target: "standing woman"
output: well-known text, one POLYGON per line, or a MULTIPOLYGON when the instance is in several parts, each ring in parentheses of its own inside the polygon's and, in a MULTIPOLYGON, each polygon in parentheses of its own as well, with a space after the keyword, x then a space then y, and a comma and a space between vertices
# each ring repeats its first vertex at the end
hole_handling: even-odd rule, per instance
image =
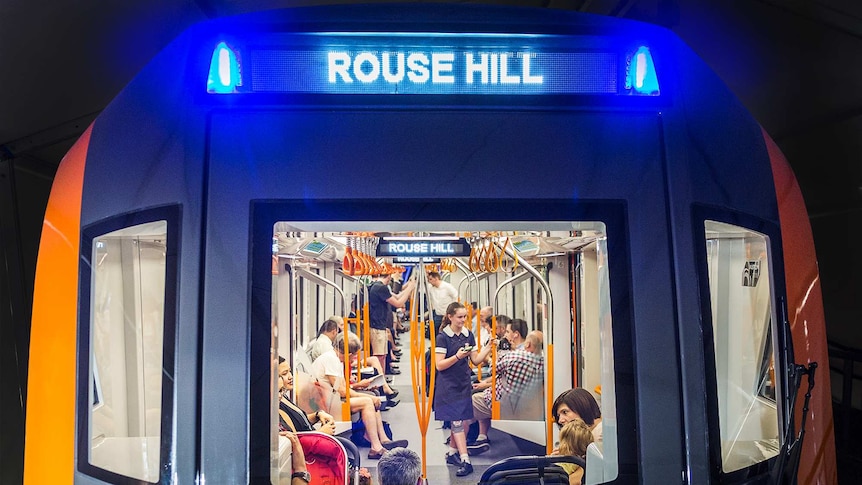
POLYGON ((447 308, 443 318, 440 331, 436 338, 435 350, 436 384, 434 399, 435 419, 451 422, 449 446, 450 448, 446 455, 446 463, 458 466, 456 476, 465 476, 473 472, 467 449, 464 422, 473 419, 471 370, 467 361, 468 357, 475 366, 484 361, 497 341, 484 347, 481 352, 477 352, 475 335, 463 326, 467 315, 465 307, 459 302, 452 302, 447 308))

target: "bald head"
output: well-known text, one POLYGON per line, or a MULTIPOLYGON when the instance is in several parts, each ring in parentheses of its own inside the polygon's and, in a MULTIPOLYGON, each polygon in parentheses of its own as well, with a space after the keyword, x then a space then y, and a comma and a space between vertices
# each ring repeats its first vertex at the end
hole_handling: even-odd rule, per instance
POLYGON ((535 354, 539 354, 542 352, 543 340, 543 333, 538 330, 534 330, 529 332, 525 340, 525 348, 531 352, 535 354))

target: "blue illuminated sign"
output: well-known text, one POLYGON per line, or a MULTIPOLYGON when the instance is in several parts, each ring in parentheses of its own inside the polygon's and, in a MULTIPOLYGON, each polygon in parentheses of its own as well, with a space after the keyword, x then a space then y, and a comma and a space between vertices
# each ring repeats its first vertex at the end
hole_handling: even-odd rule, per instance
POLYGON ((580 93, 611 94, 617 91, 617 55, 610 53, 593 52, 589 53, 513 51, 431 50, 362 50, 333 49, 320 51, 270 50, 253 52, 253 91, 258 92, 292 92, 366 94, 563 94, 580 93))
POLYGON ((470 252, 470 245, 462 238, 457 240, 385 240, 378 245, 376 252, 378 256, 389 256, 418 258, 423 257, 450 257, 469 256, 470 252))
POLYGON ((628 51, 613 49, 598 38, 515 34, 319 33, 263 35, 242 46, 219 43, 213 54, 206 86, 209 93, 273 93, 418 95, 659 95, 658 78, 648 48, 631 46, 628 51))

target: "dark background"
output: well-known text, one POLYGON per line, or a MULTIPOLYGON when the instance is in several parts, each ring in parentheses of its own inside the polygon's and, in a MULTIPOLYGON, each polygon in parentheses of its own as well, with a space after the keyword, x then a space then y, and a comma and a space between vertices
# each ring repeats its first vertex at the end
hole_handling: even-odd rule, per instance
MULTIPOLYGON (((860 476, 862 450, 841 438, 857 435, 861 420, 856 412, 841 409, 843 387, 841 349, 862 349, 862 258, 855 251, 862 229, 862 0, 511 0, 462 3, 490 3, 568 9, 641 20, 669 27, 713 68, 783 150, 798 177, 809 212, 818 255, 833 366, 832 379, 836 408, 840 482, 851 483, 860 476)), ((101 110, 159 50, 191 24, 209 18, 284 6, 359 2, 314 0, 1 0, 0 5, 0 321, 1 427, 0 438, 0 483, 21 483, 28 347, 34 272, 43 215, 53 175, 64 153, 101 110)), ((862 384, 857 376, 853 402, 859 410, 862 384)), ((825 379, 826 366, 822 363, 820 377, 825 379)))

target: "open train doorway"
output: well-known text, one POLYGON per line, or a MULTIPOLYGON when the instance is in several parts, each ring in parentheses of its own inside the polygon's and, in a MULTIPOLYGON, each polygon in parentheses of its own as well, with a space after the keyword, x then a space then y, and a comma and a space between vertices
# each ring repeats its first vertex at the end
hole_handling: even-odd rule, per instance
MULTIPOLYGON (((272 470, 274 484, 284 464, 279 452, 285 438, 278 436, 279 401, 287 400, 309 416, 321 412, 334 417, 333 433, 351 440, 362 427, 362 416, 350 408, 351 396, 379 395, 392 440, 408 440, 411 448, 422 451, 426 475, 435 483, 457 483, 443 458, 449 434, 446 421, 437 420, 433 409, 439 382, 428 377, 438 371, 425 353, 433 354, 440 329, 433 318, 446 310, 434 307, 428 276, 433 273, 457 290, 457 299, 468 312, 464 327, 475 336, 478 352, 495 337, 497 342, 484 363, 470 366, 473 392, 490 401, 490 450, 471 459, 478 472, 505 457, 519 455, 542 455, 551 452, 559 440, 560 429, 554 425, 552 406, 556 396, 573 387, 586 388, 601 407, 601 426, 591 454, 594 484, 617 476, 617 442, 613 329, 609 270, 608 225, 600 220, 538 222, 335 222, 278 220, 271 227, 272 265, 272 359, 270 415, 272 470), (400 375, 388 375, 373 389, 351 387, 374 371, 368 363, 373 353, 368 342, 369 290, 381 274, 390 274, 390 290, 395 294, 412 279, 416 285, 402 308, 390 308, 394 324, 407 329, 403 336, 393 328, 394 344, 401 348, 400 375), (358 352, 334 348, 344 367, 337 382, 327 378, 315 362, 315 342, 323 336, 328 320, 340 320, 339 334, 355 335, 360 345, 358 352), (526 346, 527 334, 542 341, 538 349, 542 372, 524 382, 500 362, 514 362, 526 346), (289 362, 291 387, 286 393, 277 367, 280 360, 289 362), (399 390, 398 407, 388 407, 383 386, 399 390), (490 309, 492 317, 483 321, 482 310, 490 309)), ((363 465, 373 470, 374 462, 365 458, 372 450, 361 450, 363 465)), ((341 345, 350 337, 332 341, 341 345)))

